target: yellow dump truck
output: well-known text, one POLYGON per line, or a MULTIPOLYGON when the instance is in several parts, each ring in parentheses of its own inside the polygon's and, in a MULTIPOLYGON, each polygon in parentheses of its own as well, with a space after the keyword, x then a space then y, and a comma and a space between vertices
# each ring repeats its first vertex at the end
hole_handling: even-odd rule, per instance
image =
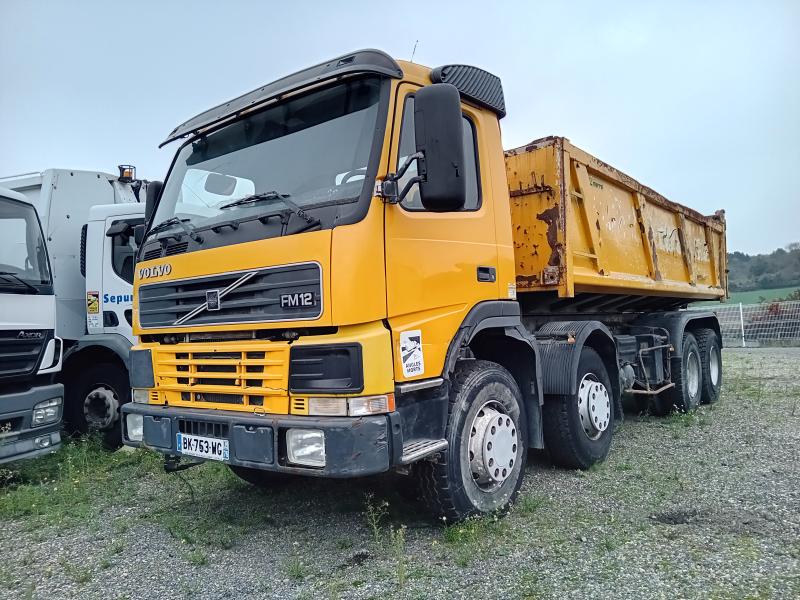
POLYGON ((163 143, 182 140, 164 183, 150 183, 134 284, 133 323, 140 342, 131 353, 132 402, 123 406, 123 443, 163 452, 169 470, 205 460, 222 461, 249 483, 267 486, 286 475, 357 477, 394 470, 412 477, 435 515, 451 520, 507 507, 520 488, 529 449, 545 449, 559 466, 585 469, 607 457, 624 399, 638 399, 658 414, 717 400, 722 379, 719 324, 712 313, 679 310, 691 301, 726 297, 724 213, 708 217, 668 200, 559 137, 545 138, 503 153, 499 122, 506 112, 500 79, 478 68, 453 64, 431 69, 365 49, 287 76, 203 113, 176 128, 163 143))

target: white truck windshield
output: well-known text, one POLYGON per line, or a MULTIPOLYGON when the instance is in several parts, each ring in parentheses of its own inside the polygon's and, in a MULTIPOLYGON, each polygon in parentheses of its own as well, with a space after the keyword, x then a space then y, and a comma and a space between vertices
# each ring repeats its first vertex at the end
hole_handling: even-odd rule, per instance
POLYGON ((0 293, 37 293, 42 291, 41 286, 51 286, 51 278, 46 249, 40 224, 35 210, 32 206, 19 201, 0 196, 0 293))

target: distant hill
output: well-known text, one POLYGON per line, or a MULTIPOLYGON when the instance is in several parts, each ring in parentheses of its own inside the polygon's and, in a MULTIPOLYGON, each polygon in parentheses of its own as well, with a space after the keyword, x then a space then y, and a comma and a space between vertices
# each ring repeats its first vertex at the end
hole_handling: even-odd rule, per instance
POLYGON ((780 248, 769 254, 749 255, 739 252, 728 253, 729 283, 729 292, 741 292, 753 290, 800 287, 800 242, 795 242, 784 248, 780 248))

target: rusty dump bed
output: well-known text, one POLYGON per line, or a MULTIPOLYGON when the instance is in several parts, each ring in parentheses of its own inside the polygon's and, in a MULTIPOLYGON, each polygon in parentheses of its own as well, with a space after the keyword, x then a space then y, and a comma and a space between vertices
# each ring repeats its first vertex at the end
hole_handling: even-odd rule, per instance
POLYGON ((723 299, 727 294, 725 228, 724 211, 708 217, 667 199, 623 173, 574 146, 564 137, 548 137, 504 153, 510 194, 518 292, 545 291, 557 292, 557 298, 587 298, 621 294, 632 298, 645 296, 676 300, 723 299))

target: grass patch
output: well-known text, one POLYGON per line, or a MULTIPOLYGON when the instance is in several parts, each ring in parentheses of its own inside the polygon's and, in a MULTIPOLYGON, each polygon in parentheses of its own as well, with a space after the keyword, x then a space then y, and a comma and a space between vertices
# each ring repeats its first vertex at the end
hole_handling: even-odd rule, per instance
POLYGON ((516 502, 515 513, 528 516, 532 515, 539 511, 546 503, 544 496, 538 495, 525 495, 516 502))
POLYGON ((297 581, 303 581, 310 573, 310 571, 306 565, 302 562, 298 556, 293 556, 285 563, 285 571, 290 578, 297 581))

